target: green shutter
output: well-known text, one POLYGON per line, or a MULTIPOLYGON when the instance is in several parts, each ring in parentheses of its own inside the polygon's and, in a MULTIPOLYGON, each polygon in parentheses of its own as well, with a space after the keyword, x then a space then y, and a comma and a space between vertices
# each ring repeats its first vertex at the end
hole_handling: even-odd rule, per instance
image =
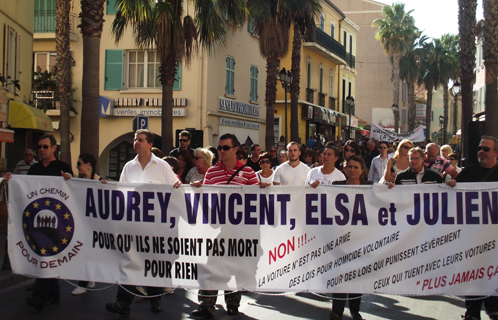
POLYGON ((251 83, 250 100, 253 101, 257 101, 258 97, 257 88, 258 90, 258 67, 256 66, 251 66, 251 83))
POLYGON ((124 54, 124 50, 112 49, 107 49, 105 57, 105 81, 104 90, 122 90, 123 86, 123 70, 124 54))
POLYGON ((117 1, 119 0, 107 0, 106 12, 108 15, 112 15, 116 14, 117 5, 117 1))
POLYGON ((181 65, 179 62, 176 68, 175 79, 173 87, 173 90, 181 90, 181 78, 182 70, 181 65))

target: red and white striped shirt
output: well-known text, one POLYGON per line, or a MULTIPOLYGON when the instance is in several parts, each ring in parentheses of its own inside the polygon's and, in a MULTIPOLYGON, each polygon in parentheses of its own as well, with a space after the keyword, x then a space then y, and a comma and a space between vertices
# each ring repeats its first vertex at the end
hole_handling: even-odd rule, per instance
MULTIPOLYGON (((236 166, 229 171, 228 172, 226 168, 221 162, 216 165, 209 168, 204 176, 203 185, 226 185, 229 180, 232 176, 238 169, 242 167, 242 163, 238 160, 236 166)), ((256 175, 253 169, 247 166, 243 167, 229 183, 231 185, 258 185, 259 183, 256 175)))

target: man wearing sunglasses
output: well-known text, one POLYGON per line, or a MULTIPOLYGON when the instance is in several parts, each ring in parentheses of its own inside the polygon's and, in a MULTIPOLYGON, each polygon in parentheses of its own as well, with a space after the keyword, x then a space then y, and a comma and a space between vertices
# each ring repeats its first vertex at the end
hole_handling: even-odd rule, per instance
MULTIPOLYGON (((235 135, 228 133, 221 136, 219 142, 217 149, 219 154, 220 162, 207 170, 203 181, 203 185, 258 185, 259 182, 253 169, 248 166, 244 165, 237 159, 236 155, 239 143, 235 135)), ((207 318, 212 318, 214 315, 218 291, 216 290, 199 290, 199 297, 200 305, 198 309, 193 311, 192 315, 196 317, 207 318)), ((231 316, 239 314, 238 308, 240 304, 241 296, 241 291, 231 292, 233 291, 225 291, 225 302, 227 306, 227 314, 231 316)), ((223 276, 227 283, 233 275, 225 273, 223 276)), ((222 281, 220 274, 217 274, 218 281, 222 281)))
POLYGON ((188 131, 184 130, 180 132, 179 137, 179 141, 180 145, 179 147, 172 150, 169 154, 169 156, 174 156, 172 157, 178 158, 180 150, 188 150, 191 154, 193 158, 194 156, 194 149, 190 148, 191 137, 191 133, 188 131))
POLYGON ((253 144, 251 147, 251 157, 249 157, 247 162, 247 166, 251 167, 254 171, 255 172, 257 172, 261 170, 261 168, 259 164, 259 157, 261 153, 261 148, 259 144, 253 144))
MULTIPOLYGON (((465 167, 455 179, 446 182, 449 186, 454 187, 457 183, 464 182, 481 182, 498 181, 498 163, 497 159, 498 155, 498 139, 491 136, 483 136, 477 149, 478 159, 479 163, 465 167)), ((465 303, 466 311, 464 319, 467 320, 481 319, 480 314, 483 302, 486 313, 491 320, 498 320, 498 297, 494 296, 483 297, 475 296, 465 296, 465 303)))
MULTIPOLYGON (((55 154, 57 147, 57 142, 53 135, 42 135, 38 140, 37 148, 40 161, 32 165, 27 174, 30 175, 55 176, 61 176, 61 174, 68 173, 72 174, 71 166, 66 163, 55 158, 55 154)), ((35 309, 39 312, 43 311, 44 306, 59 303, 60 291, 58 279, 36 279, 32 296, 26 298, 27 304, 35 309)))
POLYGON ((433 171, 444 177, 445 173, 449 174, 454 180, 458 174, 457 169, 452 166, 448 160, 440 156, 439 155, 439 146, 434 143, 430 143, 426 145, 424 165, 426 169, 433 171))

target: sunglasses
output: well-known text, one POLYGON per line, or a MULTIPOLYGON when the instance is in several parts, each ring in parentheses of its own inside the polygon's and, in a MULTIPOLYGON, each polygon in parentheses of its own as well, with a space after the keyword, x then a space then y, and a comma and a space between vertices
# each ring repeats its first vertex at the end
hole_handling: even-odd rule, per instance
POLYGON ((413 147, 407 145, 405 145, 403 146, 401 147, 407 150, 409 150, 413 147))
POLYGON ((270 150, 270 152, 276 152, 276 150, 270 150))
POLYGON ((355 153, 355 149, 351 149, 345 148, 344 151, 350 153, 355 153))
POLYGON ((183 142, 187 142, 190 140, 186 139, 181 139, 178 141, 183 142))
POLYGON ((195 156, 194 155, 193 159, 196 160, 203 159, 201 157, 195 156))
POLYGON ((45 149, 49 149, 51 147, 47 145, 38 145, 37 148, 39 149, 43 149, 41 148, 45 149))
POLYGON ((456 161, 456 159, 454 158, 450 158, 447 160, 452 161, 456 161))
POLYGON ((76 164, 76 167, 79 167, 83 165, 82 163, 78 161, 76 164))
POLYGON ((388 149, 385 147, 380 147, 377 149, 388 149))
POLYGON ((262 164, 270 164, 270 161, 268 160, 260 160, 259 163, 262 164))
POLYGON ((219 151, 224 150, 222 151, 227 151, 231 149, 231 148, 235 148, 233 146, 229 146, 225 145, 226 146, 218 146, 217 149, 219 151))
POLYGON ((493 148, 488 147, 478 146, 477 149, 479 151, 484 150, 482 151, 488 152, 493 148))

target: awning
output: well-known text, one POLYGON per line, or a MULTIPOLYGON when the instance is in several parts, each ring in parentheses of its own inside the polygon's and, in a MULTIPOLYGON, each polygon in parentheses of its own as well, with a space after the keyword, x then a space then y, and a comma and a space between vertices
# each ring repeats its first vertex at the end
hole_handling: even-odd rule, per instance
POLYGON ((15 128, 33 129, 48 132, 53 132, 52 121, 43 111, 17 101, 11 100, 9 102, 9 116, 8 123, 10 127, 15 128))
POLYGON ((6 129, 0 128, 0 142, 14 143, 14 131, 6 129))

